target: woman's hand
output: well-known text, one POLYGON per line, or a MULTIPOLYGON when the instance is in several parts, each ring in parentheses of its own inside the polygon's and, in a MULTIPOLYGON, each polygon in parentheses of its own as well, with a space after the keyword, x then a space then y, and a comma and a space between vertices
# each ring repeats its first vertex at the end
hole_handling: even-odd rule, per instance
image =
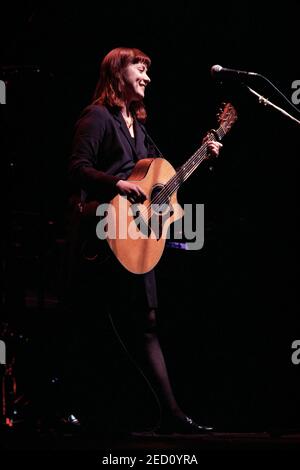
POLYGON ((116 185, 116 186, 120 195, 126 196, 131 203, 140 203, 144 202, 147 198, 147 197, 143 190, 136 184, 129 181, 123 180, 119 180, 116 185))
POLYGON ((202 143, 202 144, 206 143, 207 145, 208 152, 208 156, 217 157, 218 157, 220 150, 223 146, 222 143, 215 141, 209 140, 208 136, 206 135, 203 140, 202 143))
POLYGON ((214 157, 218 157, 220 150, 223 146, 222 143, 215 141, 207 141, 207 145, 208 151, 210 156, 214 157))

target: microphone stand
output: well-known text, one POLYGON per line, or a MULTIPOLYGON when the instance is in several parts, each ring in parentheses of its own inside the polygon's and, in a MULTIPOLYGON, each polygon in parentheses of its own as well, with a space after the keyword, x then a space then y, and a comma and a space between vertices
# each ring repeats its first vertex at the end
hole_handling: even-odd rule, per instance
POLYGON ((288 117, 295 122, 300 125, 300 121, 298 120, 287 112, 264 97, 248 86, 246 86, 251 93, 258 97, 259 101, 259 103, 264 105, 266 106, 270 106, 279 111, 283 114, 288 117))

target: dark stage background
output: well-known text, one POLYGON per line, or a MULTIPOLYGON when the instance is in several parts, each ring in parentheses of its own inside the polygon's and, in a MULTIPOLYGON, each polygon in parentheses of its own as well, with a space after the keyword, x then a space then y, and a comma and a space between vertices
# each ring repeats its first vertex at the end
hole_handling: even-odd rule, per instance
MULTIPOLYGON (((266 76, 291 100, 293 81, 299 79, 298 36, 299 9, 286 3, 280 7, 254 6, 252 2, 219 6, 196 6, 187 1, 180 5, 160 8, 151 3, 139 4, 133 10, 123 5, 88 2, 71 7, 53 2, 49 5, 25 2, 18 9, 12 4, 1 9, 1 79, 7 81, 7 104, 0 107, 1 129, 2 247, 2 335, 7 342, 9 359, 14 355, 21 414, 37 402, 55 414, 59 407, 56 403, 63 383, 61 362, 68 339, 64 314, 61 302, 64 277, 65 244, 66 168, 74 124, 82 108, 90 102, 96 83, 100 60, 110 49, 121 45, 137 47, 149 54, 153 62, 150 72, 152 81, 145 100, 149 112, 148 130, 165 156, 176 168, 197 148, 205 132, 216 125, 215 116, 221 102, 230 100, 237 108, 239 119, 224 141, 224 148, 212 172, 204 165, 181 189, 178 196, 180 203, 205 203, 205 246, 196 253, 167 248, 157 269, 160 299, 160 329, 173 382, 183 408, 197 418, 211 422, 223 429, 265 429, 275 427, 299 427, 300 410, 299 387, 300 366, 291 363, 292 341, 299 339, 298 284, 298 222, 299 126, 271 108, 264 107, 235 80, 219 84, 211 78, 210 69, 213 64, 258 72, 266 76)), ((108 325, 99 341, 107 345, 113 365, 110 381, 104 385, 100 376, 89 396, 103 419, 115 408, 115 426, 128 420, 132 423, 155 422, 157 411, 155 402, 144 381, 129 363, 108 325), (110 388, 104 400, 98 390, 110 388)), ((297 117, 296 112, 263 81, 249 78, 249 85, 297 117)))

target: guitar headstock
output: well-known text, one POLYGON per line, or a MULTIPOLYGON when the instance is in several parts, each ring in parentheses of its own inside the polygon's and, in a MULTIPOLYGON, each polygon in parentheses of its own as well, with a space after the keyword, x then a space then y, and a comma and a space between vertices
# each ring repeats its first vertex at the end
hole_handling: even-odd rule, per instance
POLYGON ((225 133, 226 133, 231 129, 232 125, 236 122, 237 118, 237 113, 234 107, 231 103, 223 103, 218 114, 217 113, 218 121, 224 132, 225 133))

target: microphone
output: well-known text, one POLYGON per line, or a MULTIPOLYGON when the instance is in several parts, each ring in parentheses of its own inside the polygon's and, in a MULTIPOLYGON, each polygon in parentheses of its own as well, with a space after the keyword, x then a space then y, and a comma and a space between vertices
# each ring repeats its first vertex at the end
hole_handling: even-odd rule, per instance
POLYGON ((218 78, 222 79, 223 78, 227 78, 243 76, 259 76, 259 74, 257 73, 251 72, 232 69, 223 67, 220 65, 213 65, 211 68, 211 74, 214 78, 218 78))

